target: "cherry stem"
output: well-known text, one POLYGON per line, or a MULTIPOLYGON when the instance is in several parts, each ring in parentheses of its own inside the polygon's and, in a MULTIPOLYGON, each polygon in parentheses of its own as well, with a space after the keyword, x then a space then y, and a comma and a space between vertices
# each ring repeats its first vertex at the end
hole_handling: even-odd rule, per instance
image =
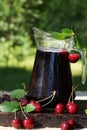
POLYGON ((18 104, 20 104, 20 108, 22 113, 27 120, 28 118, 24 112, 22 107, 20 103, 18 104))
POLYGON ((24 83, 20 84, 23 86, 24 92, 26 89, 26 87, 24 83))
POLYGON ((52 92, 52 95, 45 99, 49 99, 49 97, 52 99, 48 102, 45 104, 41 106, 44 107, 53 101, 52 100, 54 99, 56 92, 55 90, 52 92), (51 97, 52 97, 52 98, 51 97))
POLYGON ((72 92, 71 97, 72 99, 71 99, 73 103, 73 96, 74 89, 73 91, 74 87, 72 85, 72 92))
POLYGON ((17 116, 17 113, 16 112, 14 114, 16 120, 17 116))
POLYGON ((73 101, 73 93, 78 86, 79 84, 75 87, 72 87, 72 91, 69 98, 68 102, 70 102, 71 96, 72 98, 72 103, 73 101))
POLYGON ((43 99, 37 101, 37 102, 41 102, 46 100, 54 96, 55 96, 56 92, 55 89, 50 96, 43 99))

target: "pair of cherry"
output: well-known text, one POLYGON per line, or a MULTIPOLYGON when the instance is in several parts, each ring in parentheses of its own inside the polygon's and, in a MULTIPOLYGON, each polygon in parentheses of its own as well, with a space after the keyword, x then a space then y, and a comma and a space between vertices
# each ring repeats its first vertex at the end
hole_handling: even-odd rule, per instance
POLYGON ((55 111, 57 114, 61 114, 65 112, 65 110, 67 110, 70 114, 74 114, 77 113, 78 109, 78 105, 76 103, 72 102, 68 102, 66 105, 66 109, 65 106, 61 103, 58 103, 55 108, 55 111))
POLYGON ((61 130, 74 130, 75 126, 75 122, 74 119, 71 119, 67 121, 63 121, 60 126, 61 130))
POLYGON ((31 116, 30 118, 27 118, 22 121, 21 119, 17 118, 12 120, 11 122, 11 126, 17 129, 21 128, 22 127, 26 128, 27 129, 32 129, 34 126, 34 120, 31 116))

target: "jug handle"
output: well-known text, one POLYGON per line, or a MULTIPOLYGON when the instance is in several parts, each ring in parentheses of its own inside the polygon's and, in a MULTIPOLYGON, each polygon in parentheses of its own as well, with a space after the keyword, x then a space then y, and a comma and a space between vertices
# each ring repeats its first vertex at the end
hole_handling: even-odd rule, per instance
POLYGON ((82 65, 82 84, 84 85, 86 82, 86 49, 84 48, 81 52, 82 65))
POLYGON ((82 62, 82 84, 84 85, 86 82, 86 49, 84 47, 83 50, 81 49, 74 48, 72 49, 80 53, 82 62))

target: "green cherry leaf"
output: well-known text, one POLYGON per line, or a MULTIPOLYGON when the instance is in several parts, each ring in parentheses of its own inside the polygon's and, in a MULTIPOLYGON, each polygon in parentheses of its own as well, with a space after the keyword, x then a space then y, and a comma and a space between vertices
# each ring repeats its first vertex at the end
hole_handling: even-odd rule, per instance
POLYGON ((24 89, 15 89, 17 90, 13 90, 10 95, 11 98, 18 98, 19 99, 25 96, 25 92, 24 89))
POLYGON ((34 111, 35 108, 34 105, 30 104, 27 104, 24 108, 24 112, 26 113, 34 111))
POLYGON ((62 29, 61 32, 68 36, 72 36, 74 33, 72 29, 66 28, 64 29, 62 29))
POLYGON ((63 40, 65 37, 65 35, 61 33, 57 32, 51 32, 52 37, 55 39, 59 40, 63 40))
POLYGON ((20 108, 20 106, 18 102, 16 101, 5 101, 1 103, 0 106, 0 111, 5 112, 15 112, 19 110, 20 108))
POLYGON ((65 28, 60 31, 62 32, 51 32, 52 37, 58 40, 62 40, 67 39, 73 36, 74 34, 73 30, 68 28, 65 28))

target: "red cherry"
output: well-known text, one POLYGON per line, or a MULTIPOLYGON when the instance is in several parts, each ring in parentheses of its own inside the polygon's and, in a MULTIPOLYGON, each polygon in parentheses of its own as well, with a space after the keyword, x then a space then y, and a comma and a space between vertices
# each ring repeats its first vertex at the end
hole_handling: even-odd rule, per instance
POLYGON ((73 63, 77 62, 80 57, 80 55, 78 54, 72 54, 70 53, 68 58, 71 63, 73 63))
POLYGON ((55 112, 58 114, 60 114, 64 113, 65 108, 63 104, 62 103, 58 103, 55 108, 55 112))
POLYGON ((36 100, 30 100, 30 102, 28 103, 32 104, 36 103, 36 100))
POLYGON ((66 105, 66 109, 68 110, 69 106, 75 102, 70 101, 70 103, 69 101, 66 105))
POLYGON ((35 101, 36 100, 31 100, 29 103, 33 105, 34 105, 35 109, 34 111, 36 112, 40 112, 42 109, 42 107, 40 103, 35 101))
POLYGON ((63 121, 60 126, 61 130, 70 130, 70 126, 68 122, 64 121, 63 121))
POLYGON ((25 119, 23 122, 24 127, 27 129, 32 129, 34 126, 34 120, 31 118, 27 118, 29 119, 25 119))
POLYGON ((10 95, 6 94, 3 94, 3 99, 10 99, 10 95))
POLYGON ((61 48, 60 51, 61 55, 66 59, 68 59, 69 52, 64 48, 61 48))
POLYGON ((22 121, 19 119, 13 119, 11 122, 11 126, 17 129, 21 128, 22 124, 22 121))
POLYGON ((72 128, 75 128, 75 121, 73 119, 69 119, 71 120, 68 120, 68 122, 72 128))
POLYGON ((73 114, 77 113, 78 109, 78 105, 74 103, 70 105, 69 104, 68 111, 70 114, 73 114))
POLYGON ((21 106, 26 106, 28 104, 28 100, 26 99, 20 99, 21 106))
POLYGON ((65 48, 61 48, 60 51, 61 53, 66 52, 67 52, 65 48))
POLYGON ((35 109, 35 112, 39 112, 42 111, 42 107, 40 103, 38 102, 37 101, 34 105, 35 109))

